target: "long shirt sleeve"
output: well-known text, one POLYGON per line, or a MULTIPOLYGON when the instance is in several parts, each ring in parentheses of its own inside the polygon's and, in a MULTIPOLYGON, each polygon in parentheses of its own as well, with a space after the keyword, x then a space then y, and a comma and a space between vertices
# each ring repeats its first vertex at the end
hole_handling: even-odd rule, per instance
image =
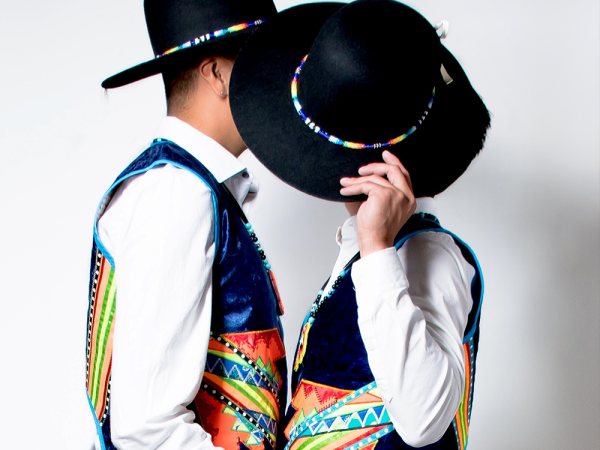
POLYGON ((198 425, 193 423, 194 414, 185 407, 195 398, 203 374, 210 331, 212 281, 211 270, 214 257, 214 217, 211 191, 193 173, 166 165, 129 179, 119 188, 98 225, 99 236, 114 259, 117 290, 111 385, 111 434, 113 442, 119 449, 190 449, 213 448, 210 436, 198 425))
POLYGON ((396 430, 408 445, 418 447, 433 443, 440 439, 450 424, 462 398, 465 380, 464 357, 461 343, 472 303, 470 288, 475 271, 463 258, 459 249, 449 235, 436 232, 425 232, 410 238, 397 253, 393 247, 372 254, 354 264, 352 272, 358 306, 358 319, 361 335, 367 349, 369 364, 396 430))
MULTIPOLYGON (((113 256, 117 291, 113 345, 110 411, 111 441, 120 450, 157 449, 190 450, 215 448, 209 434, 194 422, 194 413, 186 408, 194 400, 203 376, 210 333, 212 301, 212 268, 215 251, 214 237, 215 221, 211 191, 201 179, 187 170, 166 164, 124 181, 116 190, 106 210, 98 222, 98 235, 107 251, 113 256)), ((196 157, 212 174, 218 182, 228 187, 235 198, 246 209, 256 196, 258 186, 240 161, 214 140, 177 118, 167 117, 162 120, 156 136, 176 143, 196 157)))
MULTIPOLYGON (((407 444, 418 447, 436 442, 443 435, 457 411, 464 389, 464 355, 462 349, 463 334, 472 305, 470 290, 475 271, 466 261, 450 235, 437 232, 424 232, 410 238, 398 251, 390 248, 372 254, 354 263, 351 274, 355 289, 358 308, 358 325, 367 352, 369 364, 395 429, 407 444)), ((340 251, 325 292, 349 260, 359 251, 356 226, 356 216, 352 216, 339 228, 336 237, 340 251)), ((435 213, 435 201, 430 198, 418 198, 417 211, 435 213)))

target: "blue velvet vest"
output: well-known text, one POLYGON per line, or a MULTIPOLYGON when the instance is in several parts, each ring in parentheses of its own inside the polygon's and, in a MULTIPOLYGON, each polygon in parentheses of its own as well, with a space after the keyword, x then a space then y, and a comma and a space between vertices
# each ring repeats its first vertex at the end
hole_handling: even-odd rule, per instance
MULTIPOLYGON (((204 375, 196 399, 187 407, 195 413, 196 421, 211 435, 215 445, 230 449, 273 450, 276 446, 277 437, 282 431, 278 424, 284 413, 287 390, 287 370, 280 317, 282 313, 276 286, 269 266, 264 263, 264 254, 238 203, 230 194, 197 159, 174 143, 158 139, 122 172, 102 200, 96 216, 96 224, 119 184, 132 176, 143 173, 159 165, 170 164, 193 173, 211 189, 215 219, 215 256, 212 273, 213 280, 211 334, 204 375)), ((103 449, 114 449, 110 432, 110 382, 114 325, 118 312, 117 291, 114 260, 101 243, 95 224, 90 279, 87 342, 87 383, 88 398, 103 449)))
MULTIPOLYGON (((359 331, 356 297, 350 273, 352 269, 351 263, 335 283, 333 292, 320 307, 314 321, 310 319, 310 313, 305 321, 296 355, 292 384, 293 398, 284 424, 286 437, 285 450, 301 450, 307 448, 314 450, 391 450, 413 448, 406 444, 395 430, 383 403, 368 363, 367 353, 359 331)), ((466 244, 453 234, 442 228, 434 216, 423 213, 411 216, 396 238, 395 244, 398 249, 412 236, 424 232, 442 232, 452 236, 464 257, 476 270, 472 285, 473 306, 469 315, 463 343, 466 361, 466 382, 462 403, 447 431, 439 441, 422 448, 465 450, 467 443, 479 333, 479 316, 483 291, 483 282, 479 265, 474 254, 466 244)))

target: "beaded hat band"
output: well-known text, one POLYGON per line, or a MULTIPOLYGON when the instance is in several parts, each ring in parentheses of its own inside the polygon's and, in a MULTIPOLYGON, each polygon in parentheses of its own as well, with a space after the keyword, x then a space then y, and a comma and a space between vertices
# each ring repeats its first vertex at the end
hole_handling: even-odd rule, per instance
POLYGON ((292 98, 295 108, 299 115, 307 126, 316 133, 334 144, 353 149, 373 149, 389 147, 402 141, 412 134, 425 119, 431 109, 435 93, 435 86, 432 91, 432 96, 423 114, 416 124, 405 133, 395 138, 385 142, 380 143, 368 144, 345 141, 327 132, 317 125, 305 114, 298 98, 298 78, 304 64, 308 56, 307 54, 302 60, 295 72, 291 86, 291 92, 292 98))
POLYGON ((156 55, 156 59, 167 55, 208 41, 211 39, 234 33, 253 27, 257 26, 265 22, 267 19, 260 19, 253 22, 244 23, 232 26, 228 28, 215 31, 198 37, 176 47, 174 47, 160 54, 156 55))

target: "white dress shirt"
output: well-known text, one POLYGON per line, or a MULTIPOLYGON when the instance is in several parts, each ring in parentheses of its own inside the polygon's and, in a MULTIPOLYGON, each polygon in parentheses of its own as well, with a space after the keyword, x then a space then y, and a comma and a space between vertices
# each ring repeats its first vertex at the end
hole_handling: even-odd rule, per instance
MULTIPOLYGON (((354 263, 351 273, 356 292, 359 329, 368 354, 368 361, 395 429, 408 445, 419 447, 435 442, 440 439, 453 419, 462 398, 465 380, 464 357, 462 342, 468 316, 473 304, 469 289, 476 271, 463 257, 451 236, 438 232, 425 232, 412 237, 397 251, 391 248, 374 253, 354 263)), ((330 286, 346 264, 359 250, 356 229, 356 215, 346 220, 337 235, 340 252, 325 292, 330 291, 330 286)), ((417 212, 428 212, 434 214, 435 200, 421 197, 417 202, 417 212)))
MULTIPOLYGON (((121 184, 98 223, 99 238, 114 260, 117 291, 111 386, 111 438, 116 447, 123 450, 162 448, 177 450, 214 448, 209 434, 193 421, 195 415, 185 407, 196 397, 205 366, 211 321, 212 266, 214 259, 214 212, 210 189, 192 172, 167 164, 130 178, 121 184)), ((220 182, 228 186, 235 198, 246 208, 257 192, 257 186, 243 164, 219 144, 189 125, 173 117, 166 117, 162 122, 156 136, 174 142, 197 158, 220 182)))

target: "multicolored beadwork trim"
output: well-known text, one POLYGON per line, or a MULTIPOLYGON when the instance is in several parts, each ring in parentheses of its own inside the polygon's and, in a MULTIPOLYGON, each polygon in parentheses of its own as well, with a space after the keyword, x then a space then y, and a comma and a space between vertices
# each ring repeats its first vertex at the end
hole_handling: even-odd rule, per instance
POLYGON ((298 98, 298 78, 302 68, 308 56, 307 54, 302 60, 296 70, 292 81, 291 88, 292 99, 295 107, 298 113, 308 127, 318 134, 334 144, 354 149, 372 149, 383 148, 394 145, 402 141, 413 133, 417 128, 426 118, 431 108, 435 94, 435 86, 433 89, 431 98, 426 109, 416 125, 415 125, 407 132, 395 138, 383 143, 367 144, 345 141, 335 136, 328 133, 315 124, 304 112, 298 98))
POLYGON ((161 54, 156 55, 156 59, 175 52, 181 50, 203 43, 210 40, 210 39, 220 37, 224 35, 233 33, 262 24, 267 20, 265 19, 260 19, 253 22, 239 24, 228 28, 215 31, 196 38, 185 43, 181 45, 170 49, 166 51, 161 54))

